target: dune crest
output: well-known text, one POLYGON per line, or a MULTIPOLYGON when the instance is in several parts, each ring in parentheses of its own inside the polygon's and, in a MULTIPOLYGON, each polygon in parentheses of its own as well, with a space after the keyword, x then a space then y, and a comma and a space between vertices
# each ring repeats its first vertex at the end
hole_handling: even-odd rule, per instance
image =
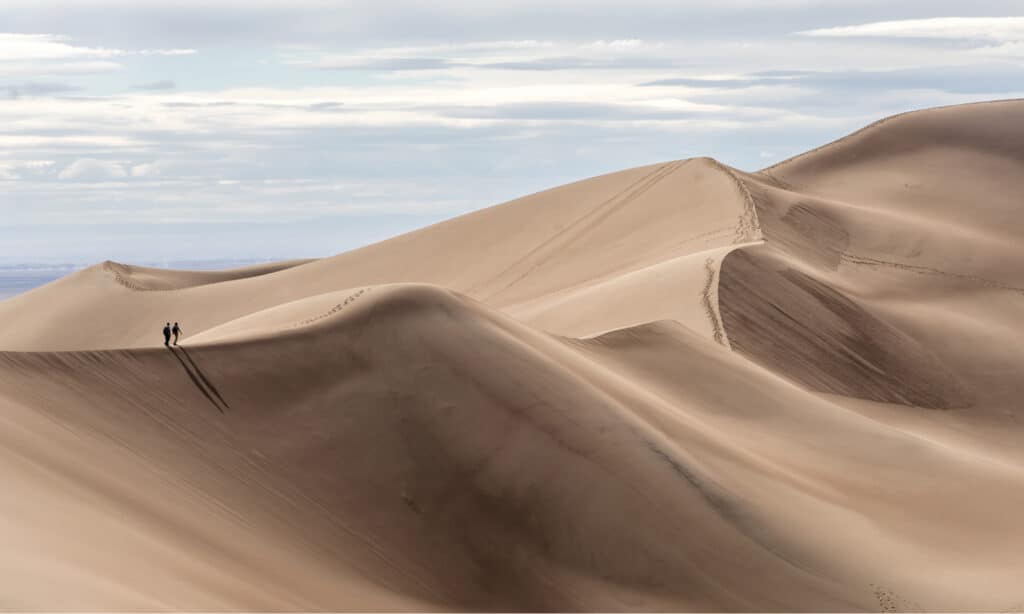
POLYGON ((11 609, 488 610, 1008 610, 1024 602, 1017 571, 1023 563, 1024 457, 1019 448, 1024 282, 1024 223, 1017 195, 1024 182, 1024 101, 1007 101, 906 113, 759 172, 742 172, 708 158, 673 161, 584 180, 480 211, 338 256, 219 272, 167 271, 106 262, 0 304, 0 441, 0 473, 12 496, 0 509, 6 583, 0 604, 11 609), (187 335, 179 348, 163 348, 159 330, 167 319, 181 321, 187 335))
POLYGON ((189 271, 162 269, 123 264, 111 261, 102 262, 101 269, 111 275, 118 284, 130 289, 140 291, 155 291, 178 290, 216 283, 250 278, 273 273, 311 262, 313 260, 296 260, 256 265, 221 271, 189 271))

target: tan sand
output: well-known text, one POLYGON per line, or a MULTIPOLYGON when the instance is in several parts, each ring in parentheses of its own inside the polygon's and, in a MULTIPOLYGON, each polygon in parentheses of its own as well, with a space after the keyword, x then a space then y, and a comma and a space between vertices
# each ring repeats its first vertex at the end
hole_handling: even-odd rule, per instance
POLYGON ((275 610, 1018 610, 1024 608, 1020 571, 1024 564, 1024 454, 1020 404, 1024 371, 1024 220, 1024 102, 1008 101, 907 113, 758 173, 743 173, 704 157, 633 169, 549 190, 335 257, 211 273, 157 270, 106 262, 0 304, 0 476, 8 494, 0 505, 0 608, 21 610, 222 609, 275 610), (179 348, 164 349, 159 329, 177 319, 188 334, 179 348))

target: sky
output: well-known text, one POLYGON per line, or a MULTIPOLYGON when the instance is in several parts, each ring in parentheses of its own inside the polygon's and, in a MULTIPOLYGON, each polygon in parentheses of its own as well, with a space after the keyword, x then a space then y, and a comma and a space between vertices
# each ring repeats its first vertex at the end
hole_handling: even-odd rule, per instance
POLYGON ((1024 8, 1020 1, 742 0, 518 0, 514 2, 371 0, 174 0, 0 0, 0 266, 28 263, 158 262, 223 259, 256 260, 331 255, 450 217, 558 185, 623 168, 704 155, 745 170, 757 170, 889 115, 907 110, 981 100, 1024 97, 1024 8))

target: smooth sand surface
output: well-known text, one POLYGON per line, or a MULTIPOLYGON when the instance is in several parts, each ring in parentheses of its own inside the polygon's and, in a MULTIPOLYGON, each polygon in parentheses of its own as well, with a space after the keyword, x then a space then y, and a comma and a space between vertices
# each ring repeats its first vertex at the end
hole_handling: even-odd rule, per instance
POLYGON ((0 610, 700 610, 705 611, 1024 610, 1024 426, 1024 200, 1024 101, 1007 101, 935 109, 897 116, 765 170, 748 174, 703 157, 626 170, 538 193, 335 257, 217 272, 169 271, 105 262, 0 304, 0 475, 6 494, 0 508, 0 610), (187 335, 178 348, 164 348, 160 332, 165 321, 179 321, 187 335))

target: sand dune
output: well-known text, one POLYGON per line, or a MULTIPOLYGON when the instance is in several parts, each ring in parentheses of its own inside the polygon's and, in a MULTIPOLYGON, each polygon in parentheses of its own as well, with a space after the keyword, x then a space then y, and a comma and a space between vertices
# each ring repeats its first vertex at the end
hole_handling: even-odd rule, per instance
POLYGON ((1018 217, 1024 173, 1024 102, 1010 101, 930 110, 898 116, 763 171, 747 174, 704 157, 632 169, 549 190, 331 258, 212 273, 167 271, 106 262, 0 304, 0 471, 10 495, 0 510, 4 579, 0 606, 7 609, 764 610, 1015 610, 1024 607, 1018 571, 1024 562, 1024 454, 1019 446, 1024 302, 1024 224, 1018 217), (164 349, 159 330, 168 319, 181 322, 188 336, 179 348, 164 349))

